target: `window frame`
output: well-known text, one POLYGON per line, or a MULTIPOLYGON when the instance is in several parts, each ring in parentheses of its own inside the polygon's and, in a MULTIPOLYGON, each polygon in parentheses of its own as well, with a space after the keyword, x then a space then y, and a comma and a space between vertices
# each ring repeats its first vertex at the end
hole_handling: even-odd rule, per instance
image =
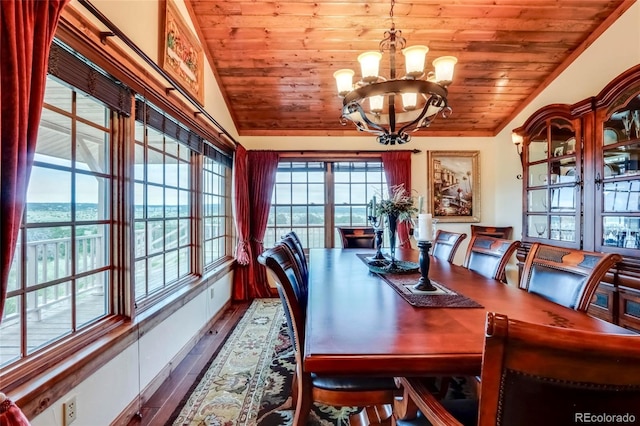
MULTIPOLYGON (((133 139, 134 150, 141 148, 143 152, 142 162, 143 166, 142 176, 137 176, 135 172, 132 180, 135 194, 137 186, 142 186, 142 216, 137 216, 138 196, 132 198, 133 218, 133 239, 132 246, 134 254, 132 261, 132 283, 136 310, 145 309, 174 292, 177 288, 194 280, 200 274, 194 267, 193 258, 198 257, 199 253, 193 230, 197 215, 193 202, 197 196, 194 187, 196 182, 193 175, 195 168, 196 154, 190 147, 180 143, 165 132, 161 132, 147 125, 146 121, 135 117, 136 130, 141 126, 143 140, 139 140, 137 130, 133 139), (180 231, 180 221, 188 223, 187 244, 181 244, 179 234, 176 241, 176 247, 168 246, 167 231, 166 227, 174 220, 177 224, 177 230, 180 231), (152 215, 149 211, 149 192, 151 188, 162 191, 162 211, 160 215, 152 215), (150 290, 150 272, 148 261, 159 261, 162 268, 162 278, 159 282, 159 287, 150 290), (150 225, 161 223, 162 247, 154 250, 149 243, 150 225), (162 159, 160 166, 161 181, 150 179, 149 164, 150 154, 162 159), (177 257, 176 261, 177 279, 167 279, 167 257, 175 253, 177 257), (136 270, 139 262, 144 262, 144 295, 138 298, 137 289, 139 285, 136 270), (167 192, 176 192, 176 215, 168 215, 167 192), (138 256, 137 232, 139 224, 144 224, 144 253, 138 256), (187 207, 188 215, 184 218, 181 213, 180 196, 181 191, 188 195, 187 207), (187 272, 181 275, 181 251, 187 249, 187 272), (167 177, 173 163, 177 174, 175 183, 169 185, 167 177), (186 174, 187 188, 181 186, 181 166, 189 168, 186 174), (162 139, 161 147, 151 143, 149 139, 149 132, 162 139), (169 146, 176 147, 172 153, 169 146)), ((134 158, 134 169, 138 164, 134 158)))
MULTIPOLYGON (((376 154, 363 156, 350 155, 344 156, 328 156, 324 157, 312 156, 293 156, 281 155, 279 163, 285 163, 316 162, 324 164, 325 203, 324 208, 324 248, 335 248, 340 247, 340 239, 335 220, 335 211, 336 207, 335 198, 335 164, 342 163, 379 163, 381 177, 380 190, 387 194, 387 184, 384 166, 381 156, 376 154)), ((265 248, 271 246, 283 235, 292 230, 297 232, 302 240, 305 247, 310 248, 315 246, 310 245, 306 230, 308 227, 285 225, 278 226, 273 215, 277 208, 288 205, 276 203, 277 177, 273 190, 267 226, 264 239, 265 248)), ((364 207, 366 203, 347 204, 347 206, 357 205, 364 207)), ((368 223, 358 225, 368 227, 368 223)), ((365 185, 369 182, 365 179, 365 185)), ((364 199, 368 200, 366 194, 364 199)))
MULTIPOLYGON (((116 164, 114 156, 119 136, 115 129, 123 124, 128 119, 92 96, 92 101, 105 106, 105 121, 109 127, 103 126, 82 117, 77 110, 77 100, 79 96, 87 96, 79 90, 53 76, 48 76, 47 79, 55 80, 57 84, 67 87, 71 93, 71 109, 68 111, 45 102, 42 108, 69 119, 70 145, 70 165, 58 165, 41 160, 34 160, 34 167, 67 172, 73 181, 79 176, 96 176, 102 179, 109 179, 110 184, 103 195, 106 204, 110 206, 108 217, 100 219, 82 220, 75 216, 78 201, 74 192, 70 194, 70 217, 68 221, 34 222, 27 221, 28 209, 26 204, 20 228, 19 254, 14 255, 14 263, 20 270, 18 288, 7 293, 7 298, 19 296, 24 300, 20 304, 21 319, 20 330, 20 350, 18 356, 0 367, 0 382, 6 385, 7 390, 24 383, 50 367, 74 356, 80 348, 85 347, 99 340, 125 321, 122 311, 114 301, 118 286, 114 277, 114 226, 118 213, 110 201, 116 192, 118 184, 114 171, 116 164), (27 353, 26 309, 24 305, 29 293, 36 289, 49 288, 68 281, 72 282, 95 273, 105 274, 109 275, 105 284, 104 313, 83 324, 78 324, 77 305, 71 306, 71 329, 66 333, 58 336, 51 341, 27 353), (28 260, 26 256, 27 230, 61 226, 72 228, 70 239, 71 274, 45 282, 27 285, 26 269, 28 260), (110 169, 102 172, 88 171, 77 167, 77 146, 78 136, 75 123, 80 123, 108 133, 109 139, 106 164, 110 169), (88 225, 98 225, 106 228, 105 243, 105 264, 88 271, 77 271, 76 229, 88 225)), ((75 304, 75 290, 70 300, 75 304)), ((75 289, 75 285, 71 284, 71 288, 75 289)))

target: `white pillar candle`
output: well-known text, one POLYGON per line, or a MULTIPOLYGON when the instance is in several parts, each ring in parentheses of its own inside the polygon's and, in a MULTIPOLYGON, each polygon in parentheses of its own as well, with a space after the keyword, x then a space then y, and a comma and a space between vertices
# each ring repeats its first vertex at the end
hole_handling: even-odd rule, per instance
POLYGON ((418 221, 418 241, 428 241, 432 240, 432 214, 419 214, 418 221))

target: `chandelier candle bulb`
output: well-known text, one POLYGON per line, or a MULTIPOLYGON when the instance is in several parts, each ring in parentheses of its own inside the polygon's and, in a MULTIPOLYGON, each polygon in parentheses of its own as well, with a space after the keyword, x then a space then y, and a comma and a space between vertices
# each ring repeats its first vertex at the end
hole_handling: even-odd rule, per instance
POLYGON ((405 57, 405 61, 406 73, 408 77, 414 78, 418 78, 424 74, 424 67, 426 55, 430 49, 426 46, 420 45, 416 45, 414 46, 408 47, 402 50, 402 52, 405 57))
POLYGON ((417 105, 417 93, 402 93, 402 101, 404 110, 409 111, 411 111, 415 109, 417 105))
POLYGON ((371 51, 363 53, 358 56, 358 60, 361 66, 362 77, 363 81, 368 82, 374 82, 378 80, 379 72, 379 64, 382 57, 381 52, 371 51))
POLYGON ((354 71, 349 69, 342 69, 334 72, 334 77, 336 81, 338 93, 343 96, 350 92, 353 88, 353 81, 354 71))
POLYGON ((423 213, 418 215, 418 241, 428 241, 432 240, 432 215, 423 213))
POLYGON ((370 109, 371 113, 380 113, 383 111, 384 103, 384 96, 378 95, 374 96, 369 97, 370 109))
POLYGON ((451 83, 453 79, 454 67, 457 62, 457 58, 450 56, 445 56, 437 58, 433 61, 433 65, 435 69, 435 78, 437 83, 447 85, 451 83))

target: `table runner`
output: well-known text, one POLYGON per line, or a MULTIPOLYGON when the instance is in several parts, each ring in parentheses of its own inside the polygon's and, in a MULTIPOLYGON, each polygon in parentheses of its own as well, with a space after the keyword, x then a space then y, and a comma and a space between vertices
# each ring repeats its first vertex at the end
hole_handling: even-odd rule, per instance
MULTIPOLYGON (((417 283, 421 276, 420 272, 397 274, 384 274, 370 271, 379 276, 388 284, 396 290, 400 296, 410 304, 417 307, 446 308, 482 308, 483 306, 471 299, 450 289, 441 283, 431 280, 431 283, 439 290, 433 291, 422 291, 416 290, 412 287, 417 283)), ((367 266, 367 258, 371 257, 371 254, 356 254, 367 266)))

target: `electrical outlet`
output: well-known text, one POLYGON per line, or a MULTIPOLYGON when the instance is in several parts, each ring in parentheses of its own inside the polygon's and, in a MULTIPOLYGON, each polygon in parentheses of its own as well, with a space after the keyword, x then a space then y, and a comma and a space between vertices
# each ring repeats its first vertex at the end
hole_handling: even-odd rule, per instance
POLYGON ((68 426, 75 421, 77 416, 77 411, 76 398, 77 397, 73 396, 63 403, 63 410, 64 426, 68 426))

